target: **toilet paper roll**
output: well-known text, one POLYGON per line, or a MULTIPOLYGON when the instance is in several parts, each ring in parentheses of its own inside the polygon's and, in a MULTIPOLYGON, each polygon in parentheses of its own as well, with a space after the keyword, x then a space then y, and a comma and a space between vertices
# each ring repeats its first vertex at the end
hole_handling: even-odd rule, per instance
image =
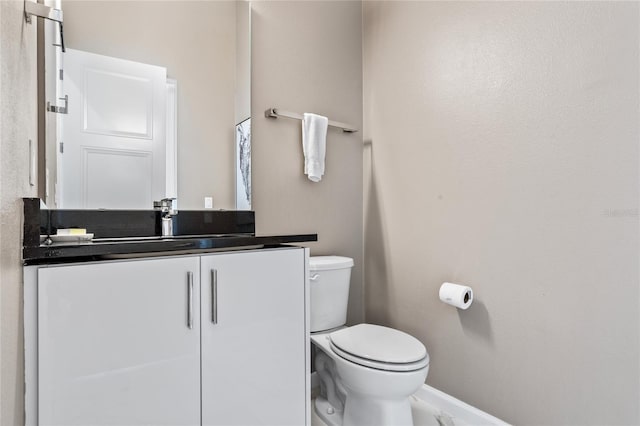
POLYGON ((441 285, 439 292, 439 298, 443 302, 461 309, 467 309, 471 304, 473 300, 473 290, 467 286, 446 282, 441 285))

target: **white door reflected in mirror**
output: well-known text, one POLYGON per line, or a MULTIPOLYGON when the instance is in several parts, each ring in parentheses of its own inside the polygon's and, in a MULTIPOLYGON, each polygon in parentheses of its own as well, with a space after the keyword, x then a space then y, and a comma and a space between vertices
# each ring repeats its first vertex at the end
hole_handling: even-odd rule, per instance
POLYGON ((175 189, 166 187, 175 179, 175 143, 166 122, 176 117, 167 106, 172 104, 166 92, 176 89, 174 80, 168 86, 166 68, 71 49, 67 49, 64 59, 64 89, 69 97, 68 114, 63 117, 62 126, 61 164, 58 189, 59 208, 70 209, 97 209, 101 208, 122 209, 151 209, 155 200, 164 198, 175 189))

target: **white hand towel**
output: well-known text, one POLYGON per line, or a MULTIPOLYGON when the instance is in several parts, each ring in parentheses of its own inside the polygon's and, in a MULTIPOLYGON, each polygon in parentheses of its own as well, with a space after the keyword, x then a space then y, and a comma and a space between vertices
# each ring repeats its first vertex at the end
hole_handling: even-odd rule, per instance
POLYGON ((309 113, 304 113, 304 117, 302 121, 302 137, 303 151, 305 159, 304 164, 304 172, 308 177, 308 179, 314 182, 319 182, 324 174, 326 146, 326 137, 328 125, 328 118, 320 115, 309 113))

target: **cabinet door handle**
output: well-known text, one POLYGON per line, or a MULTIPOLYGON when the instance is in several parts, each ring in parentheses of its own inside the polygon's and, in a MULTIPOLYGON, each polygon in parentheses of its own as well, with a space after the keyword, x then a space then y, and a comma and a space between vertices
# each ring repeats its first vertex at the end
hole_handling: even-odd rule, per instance
POLYGON ((218 324, 218 316, 217 299, 218 301, 217 292, 217 270, 212 268, 211 273, 211 292, 212 298, 211 300, 212 304, 211 319, 213 324, 218 324))
POLYGON ((188 328, 191 329, 193 328, 193 272, 187 272, 188 301, 187 324, 188 328))

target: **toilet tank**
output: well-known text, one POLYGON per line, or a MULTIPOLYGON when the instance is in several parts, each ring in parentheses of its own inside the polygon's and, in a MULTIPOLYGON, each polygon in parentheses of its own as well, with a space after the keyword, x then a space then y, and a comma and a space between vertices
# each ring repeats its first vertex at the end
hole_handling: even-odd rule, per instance
POLYGON ((309 258, 310 282, 310 332, 324 331, 344 325, 346 322, 351 270, 354 264, 353 259, 347 257, 333 256, 313 256, 309 258))

